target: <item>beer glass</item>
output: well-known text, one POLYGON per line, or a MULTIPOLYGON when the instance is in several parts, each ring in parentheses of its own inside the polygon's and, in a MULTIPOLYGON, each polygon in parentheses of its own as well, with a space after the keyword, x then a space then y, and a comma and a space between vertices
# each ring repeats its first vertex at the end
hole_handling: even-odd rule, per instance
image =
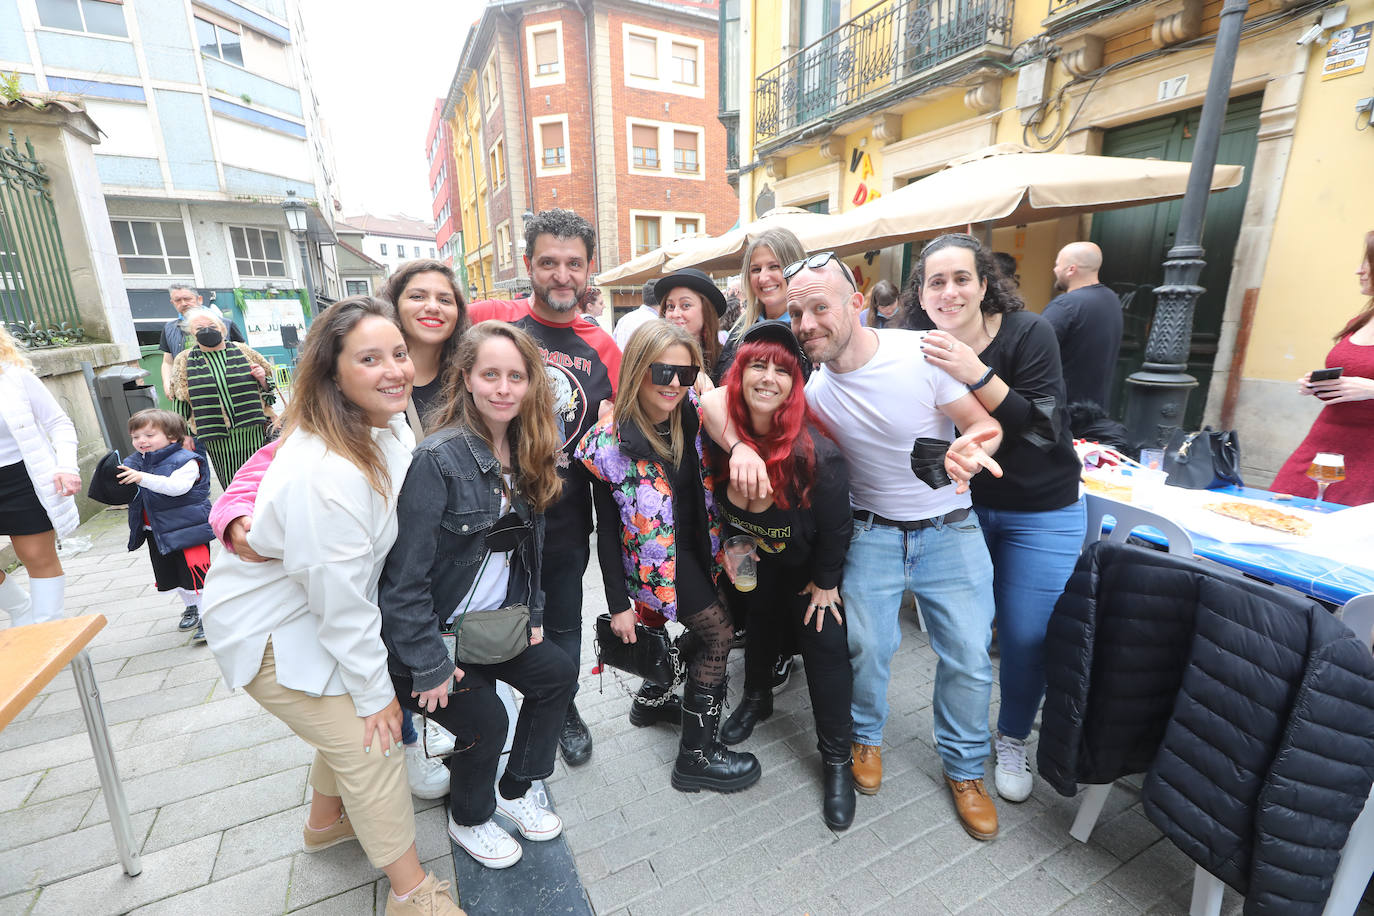
POLYGON ((1316 483, 1318 489, 1317 502, 1324 501, 1325 492, 1332 483, 1343 481, 1346 477, 1343 455, 1335 453, 1319 453, 1315 455, 1312 463, 1305 474, 1316 483))
POLYGON ((741 592, 752 591, 757 585, 757 570, 755 554, 756 541, 752 536, 738 535, 728 539, 725 544, 725 564, 727 573, 731 578, 736 589, 741 592))

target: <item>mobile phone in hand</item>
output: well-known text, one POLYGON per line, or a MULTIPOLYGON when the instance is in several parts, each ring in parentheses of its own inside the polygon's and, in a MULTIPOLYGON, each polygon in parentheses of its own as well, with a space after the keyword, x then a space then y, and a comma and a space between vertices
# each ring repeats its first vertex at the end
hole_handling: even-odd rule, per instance
POLYGON ((1309 378, 1309 384, 1316 382, 1323 381, 1334 380, 1341 377, 1343 371, 1343 367, 1334 367, 1311 371, 1309 378))

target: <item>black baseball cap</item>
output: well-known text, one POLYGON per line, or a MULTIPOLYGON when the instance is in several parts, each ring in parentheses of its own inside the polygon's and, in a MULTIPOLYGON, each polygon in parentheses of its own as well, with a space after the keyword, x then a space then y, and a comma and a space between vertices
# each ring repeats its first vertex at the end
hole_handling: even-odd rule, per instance
POLYGON ((770 341, 782 344, 787 349, 804 365, 806 361, 801 348, 793 332, 789 319, 761 319, 744 331, 741 337, 741 346, 746 343, 757 341, 770 341))

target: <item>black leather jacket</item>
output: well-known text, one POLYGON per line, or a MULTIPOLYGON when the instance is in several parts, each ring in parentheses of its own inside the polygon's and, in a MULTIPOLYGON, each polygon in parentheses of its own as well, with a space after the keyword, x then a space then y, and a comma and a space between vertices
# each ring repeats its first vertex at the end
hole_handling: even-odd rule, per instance
MULTIPOLYGON (((417 448, 397 501, 399 531, 380 578, 378 600, 382 618, 382 636, 389 653, 389 666, 392 673, 411 676, 418 692, 443 684, 454 663, 440 634, 440 627, 474 585, 487 550, 485 535, 502 514, 500 464, 481 437, 464 427, 452 427, 428 436, 417 448)), ((544 514, 533 513, 517 489, 512 507, 531 528, 531 533, 511 555, 506 605, 523 603, 529 606, 531 626, 541 626, 545 595, 539 587, 544 531, 544 514)))

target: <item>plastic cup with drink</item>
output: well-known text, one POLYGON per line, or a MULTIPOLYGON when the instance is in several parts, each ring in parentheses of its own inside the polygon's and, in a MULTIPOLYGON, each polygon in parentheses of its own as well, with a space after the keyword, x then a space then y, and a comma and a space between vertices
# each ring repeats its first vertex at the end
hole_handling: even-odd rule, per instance
POLYGON ((746 535, 735 535, 725 541, 725 568, 736 589, 741 592, 752 591, 757 585, 757 565, 756 542, 753 537, 746 535))

